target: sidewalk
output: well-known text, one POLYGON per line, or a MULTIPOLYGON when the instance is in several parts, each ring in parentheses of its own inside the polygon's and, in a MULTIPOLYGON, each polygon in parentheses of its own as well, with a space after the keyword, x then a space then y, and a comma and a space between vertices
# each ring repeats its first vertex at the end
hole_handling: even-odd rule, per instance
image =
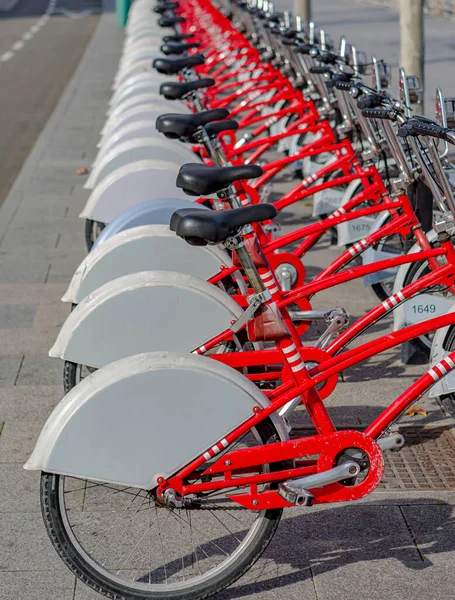
MULTIPOLYGON (((49 413, 62 396, 62 365, 46 355, 69 311, 59 300, 75 269, 85 255, 83 224, 77 216, 87 197, 82 178, 75 175, 78 168, 88 166, 93 159, 123 41, 112 16, 103 16, 82 62, 22 170, 0 212, 0 600, 101 600, 99 596, 75 580, 60 560, 48 541, 39 509, 39 476, 21 469, 49 413)), ((431 411, 428 419, 414 418, 411 423, 416 441, 412 447, 388 457, 388 473, 380 489, 362 503, 288 511, 264 558, 240 581, 216 598, 310 600, 408 600, 418 595, 422 600, 445 600, 452 597, 455 581, 455 520, 453 514, 455 481, 452 477, 453 452, 447 427, 451 424, 433 404, 424 400, 420 403, 431 411), (415 425, 431 423, 429 441, 420 439, 415 425), (445 486, 437 469, 441 459, 449 470, 445 486), (418 470, 424 464, 427 480, 418 470)), ((425 369, 421 367, 403 368, 394 351, 349 373, 330 401, 336 423, 345 427, 362 426, 425 369)), ((357 318, 373 305, 373 298, 359 282, 352 282, 338 289, 335 301, 332 293, 322 296, 315 308, 344 304, 357 318)), ((346 22, 357 17, 365 26, 365 6, 341 0, 334 2, 318 0, 316 17, 322 25, 324 15, 331 18, 330 33, 337 36, 335 21, 346 22)), ((339 253, 324 243, 310 255, 307 266, 310 277, 339 253)), ((286 210, 282 217, 285 231, 310 216, 310 207, 304 204, 295 211, 286 210)))

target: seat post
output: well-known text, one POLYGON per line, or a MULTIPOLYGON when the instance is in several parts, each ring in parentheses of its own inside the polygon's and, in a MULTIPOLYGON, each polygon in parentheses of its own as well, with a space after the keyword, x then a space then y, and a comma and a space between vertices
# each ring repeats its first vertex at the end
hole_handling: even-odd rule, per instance
MULTIPOLYGON (((227 249, 234 250, 236 253, 239 261, 251 286, 256 294, 259 294, 267 290, 252 259, 248 252, 240 234, 237 235, 227 238, 224 244, 227 249)), ((244 228, 242 234, 249 233, 247 229, 252 230, 250 225, 244 228)))
POLYGON ((217 193, 218 198, 222 200, 227 200, 231 208, 241 208, 242 205, 237 195, 237 193, 233 185, 229 185, 227 188, 217 193))

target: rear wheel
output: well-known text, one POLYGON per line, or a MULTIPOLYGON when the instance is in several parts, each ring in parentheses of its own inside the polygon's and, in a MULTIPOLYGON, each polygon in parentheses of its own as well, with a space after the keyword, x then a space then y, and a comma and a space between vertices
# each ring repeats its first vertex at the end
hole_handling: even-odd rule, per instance
MULTIPOLYGON (((96 591, 116 600, 195 600, 209 597, 230 585, 240 577, 258 560, 276 531, 282 510, 248 511, 229 499, 227 490, 187 498, 191 503, 180 509, 167 507, 159 502, 152 491, 129 488, 58 475, 43 473, 41 480, 41 506, 46 527, 54 547, 64 562, 79 578, 96 591)), ((278 433, 270 421, 265 421, 242 438, 237 447, 248 447, 279 441, 278 433)), ((283 468, 277 464, 262 467, 263 471, 283 468)))
POLYGON ((85 236, 86 246, 89 252, 93 246, 101 232, 105 227, 104 223, 96 221, 90 219, 86 219, 85 224, 85 236))
MULTIPOLYGON (((409 269, 405 278, 403 287, 415 282, 431 271, 427 261, 418 261, 420 262, 413 263, 409 269)), ((428 356, 429 356, 434 336, 434 332, 429 332, 429 333, 410 340, 410 344, 420 352, 428 356)), ((451 298, 452 296, 451 292, 446 290, 445 286, 434 286, 431 293, 437 295, 451 298)), ((437 247, 437 243, 430 244, 433 248, 437 247)))

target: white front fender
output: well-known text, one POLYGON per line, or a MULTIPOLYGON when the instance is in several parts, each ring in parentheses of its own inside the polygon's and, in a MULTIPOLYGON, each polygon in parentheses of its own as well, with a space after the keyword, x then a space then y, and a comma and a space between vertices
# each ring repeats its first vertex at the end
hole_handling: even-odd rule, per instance
MULTIPOLYGON (((90 219, 104 223, 108 223, 130 207, 154 198, 179 197, 179 191, 175 186, 178 170, 175 164, 154 160, 143 160, 123 166, 110 174, 93 190, 80 216, 81 218, 90 219)), ((180 196, 185 197, 182 191, 180 196)))
MULTIPOLYGON (((408 271, 413 267, 413 263, 409 263, 400 266, 396 275, 394 283, 393 293, 396 293, 405 287, 405 282, 408 271)), ((398 331, 407 325, 405 317, 405 310, 403 304, 401 304, 395 308, 393 312, 394 327, 394 331, 398 331)), ((426 233, 426 237, 430 243, 434 243, 437 239, 437 235, 433 229, 426 233)), ((416 242, 412 247, 408 253, 413 253, 421 251, 421 247, 416 242)))
POLYGON ((105 284, 83 299, 67 318, 49 355, 80 364, 98 368, 116 360, 144 352, 153 352, 161 349, 180 352, 189 352, 229 327, 232 320, 237 319, 243 312, 241 308, 231 297, 216 286, 191 276, 168 271, 149 271, 127 275, 105 284))
MULTIPOLYGON (((51 414, 40 435, 33 453, 25 465, 26 470, 36 470, 145 489, 155 488, 157 475, 167 477, 221 440, 231 431, 252 416, 254 406, 265 407, 270 403, 265 395, 251 382, 234 370, 214 360, 198 356, 160 352, 126 358, 106 366, 83 380, 63 398, 51 414)), ((287 439, 286 429, 281 418, 273 418, 281 440, 287 439)))
POLYGON ((63 302, 79 303, 87 296, 106 283, 129 274, 144 271, 173 271, 206 280, 213 276, 222 268, 232 266, 232 259, 225 250, 217 246, 191 246, 169 229, 169 225, 144 225, 115 234, 90 252, 75 272, 69 287, 62 299, 63 302))
MULTIPOLYGON (((447 335, 452 326, 448 326, 437 330, 436 331, 433 339, 430 357, 430 365, 435 366, 450 353, 444 349, 445 344, 444 343, 447 335)), ((430 390, 429 394, 431 398, 438 397, 446 394, 455 392, 455 375, 452 371, 446 376, 438 380, 430 390)), ((455 304, 447 311, 448 312, 455 312, 455 304)))

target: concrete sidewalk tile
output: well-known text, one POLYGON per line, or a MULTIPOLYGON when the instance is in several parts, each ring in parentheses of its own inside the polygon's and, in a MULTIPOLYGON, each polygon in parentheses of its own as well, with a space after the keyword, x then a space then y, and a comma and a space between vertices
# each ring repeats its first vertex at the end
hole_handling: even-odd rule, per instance
POLYGON ((55 304, 59 301, 59 294, 63 294, 66 288, 59 284, 52 285, 48 284, 5 284, 0 285, 0 298, 4 304, 42 305, 55 304))
POLYGON ((38 355, 26 354, 16 384, 17 386, 26 385, 50 385, 54 384, 62 378, 63 361, 54 358, 48 357, 43 353, 38 355))
POLYGON ((313 507, 299 510, 287 510, 275 536, 269 547, 269 555, 278 561, 284 559, 294 565, 314 565, 322 562, 328 565, 340 566, 363 560, 394 557, 403 561, 415 561, 421 559, 398 506, 393 505, 371 506, 360 504, 349 504, 339 505, 335 504, 324 508, 313 507))
MULTIPOLYGON (((0 572, 0 600, 47 600, 51 598, 58 600, 73 600, 74 582, 74 577, 69 570, 64 568, 57 570, 0 572)), ((99 594, 97 599, 100 600, 99 594)))
POLYGON ((22 464, 4 464, 0 463, 0 513, 39 512, 40 510, 39 492, 40 486, 40 473, 27 471, 22 468, 22 464))
POLYGON ((24 283, 28 284, 43 283, 50 264, 48 261, 43 261, 42 257, 36 256, 32 253, 29 253, 28 261, 19 261, 16 251, 12 253, 2 250, 0 245, 0 284, 13 284, 24 283))
POLYGON ((42 422, 44 422, 58 402, 63 398, 63 382, 59 380, 50 385, 28 385, 9 387, 0 387, 0 421, 26 421, 32 419, 42 422))
POLYGON ((33 322, 33 327, 41 331, 52 331, 58 334, 57 328, 60 329, 70 312, 70 305, 62 302, 58 300, 53 304, 39 305, 36 310, 33 322))
POLYGON ((451 597, 453 586, 454 560, 443 565, 432 565, 428 562, 419 562, 403 564, 396 560, 383 558, 379 560, 360 560, 352 564, 331 568, 324 564, 314 566, 313 571, 316 590, 318 600, 414 600, 418 598, 424 600, 446 600, 451 597))
MULTIPOLYGON (((455 568, 455 510, 454 506, 441 504, 434 506, 402 506, 402 510, 417 545, 422 554, 430 561, 436 563, 445 563, 449 560, 455 568)), ((443 468, 443 462, 441 462, 441 468, 443 468)))
POLYGON ((2 304, 0 306, 0 321, 2 329, 6 328, 10 329, 28 327, 32 324, 36 314, 37 309, 37 305, 27 304, 2 304))
POLYGON ((4 356, 0 355, 0 388, 13 386, 16 381, 19 371, 20 366, 23 361, 23 356, 19 354, 15 356, 4 356))
MULTIPOLYGON (((3 542, 0 546, 0 570, 12 571, 23 570, 33 570, 38 571, 54 569, 61 569, 62 565, 61 560, 53 548, 46 531, 41 511, 26 513, 0 513, 0 538, 3 542)), ((37 494, 39 499, 39 490, 37 494)))
POLYGON ((5 421, 0 439, 0 463, 14 463, 23 464, 29 457, 34 448, 39 435, 45 422, 45 419, 37 420, 34 415, 31 415, 30 420, 19 421, 11 420, 5 421))
POLYGON ((22 356, 26 353, 35 354, 40 354, 43 358, 47 355, 48 351, 55 341, 58 333, 58 326, 52 329, 48 327, 43 330, 36 328, 0 329, 2 344, 0 347, 0 357, 22 356))

